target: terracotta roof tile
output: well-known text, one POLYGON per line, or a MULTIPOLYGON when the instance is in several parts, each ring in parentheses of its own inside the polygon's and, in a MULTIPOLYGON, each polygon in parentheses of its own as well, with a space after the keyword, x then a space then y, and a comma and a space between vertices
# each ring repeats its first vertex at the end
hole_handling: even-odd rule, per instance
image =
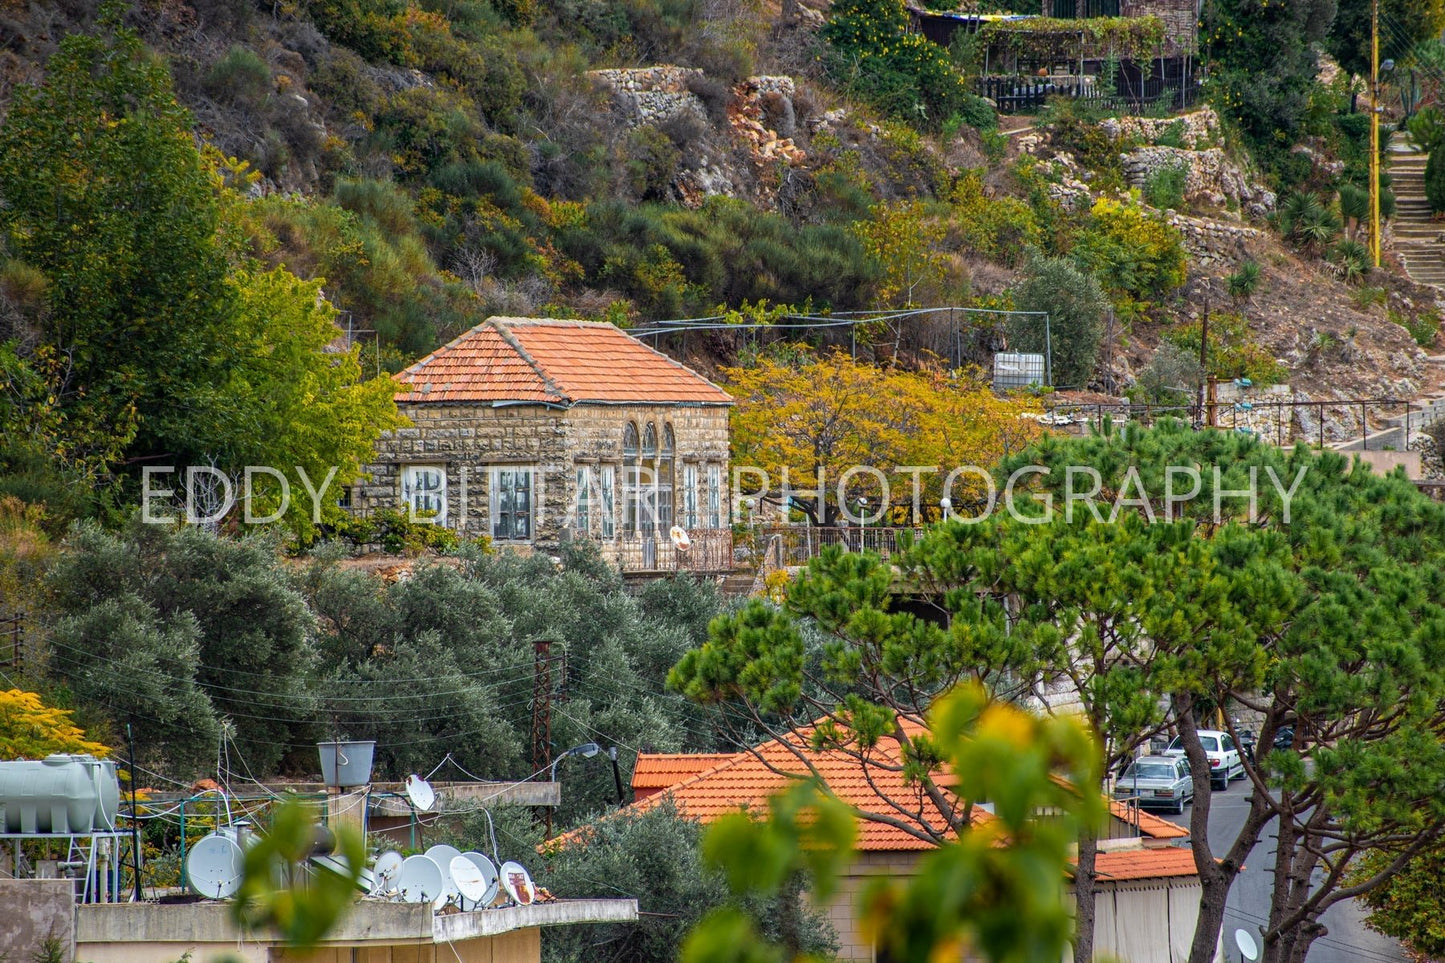
MULTIPOLYGON (((808 769, 791 747, 804 745, 794 737, 787 743, 776 739, 751 750, 724 757, 716 764, 631 804, 632 811, 641 812, 662 804, 670 798, 682 814, 707 824, 723 814, 743 809, 765 813, 769 797, 787 787, 795 776, 807 775, 808 769)), ((882 813, 891 812, 887 800, 895 800, 921 813, 929 824, 943 830, 948 820, 917 786, 906 786, 900 773, 891 768, 896 759, 896 747, 890 752, 885 742, 875 753, 876 763, 864 768, 853 753, 801 749, 833 794, 846 803, 863 810, 882 813)), ((900 828, 872 820, 859 820, 857 848, 863 851, 930 850, 932 844, 900 828)), ((638 761, 647 778, 654 765, 643 754, 638 761)), ((979 808, 974 810, 975 822, 991 818, 979 808)), ((666 756, 657 766, 682 766, 666 756)))
POLYGON ((1096 874, 1100 880, 1119 881, 1172 877, 1195 876, 1197 872, 1192 851, 1186 848, 1166 847, 1151 849, 1134 849, 1098 853, 1096 857, 1096 874))
POLYGON ((580 403, 664 403, 731 404, 731 399, 723 390, 686 367, 608 323, 545 319, 491 318, 423 358, 395 376, 402 388, 395 399, 399 402, 529 402, 565 405, 580 403))
POLYGON ((661 754, 643 753, 638 755, 632 777, 633 790, 654 790, 665 789, 733 758, 733 753, 713 754, 693 753, 661 754))
POLYGON ((1188 838, 1190 834, 1188 829, 1141 809, 1137 811, 1121 800, 1110 800, 1110 811, 1115 818, 1131 825, 1137 820, 1140 833, 1153 839, 1179 839, 1188 838))

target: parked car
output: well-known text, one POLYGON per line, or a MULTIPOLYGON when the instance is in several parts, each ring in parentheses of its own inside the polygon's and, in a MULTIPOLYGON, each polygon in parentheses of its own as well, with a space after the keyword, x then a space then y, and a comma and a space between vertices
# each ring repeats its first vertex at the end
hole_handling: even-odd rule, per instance
MULTIPOLYGON (((1227 790, 1229 781, 1244 777, 1245 771, 1240 754, 1231 736, 1223 732, 1212 730, 1199 730, 1198 735, 1210 763, 1211 784, 1215 790, 1227 790)), ((1176 737, 1165 751, 1166 755, 1183 756, 1185 752, 1182 737, 1176 737)))
POLYGON ((1277 729, 1273 742, 1273 748, 1277 750, 1288 750, 1293 748, 1294 735, 1295 731, 1293 725, 1286 725, 1277 729))
POLYGON ((1182 815, 1186 804, 1192 803, 1194 796, 1193 781, 1188 761, 1181 756, 1162 755, 1141 757, 1130 764, 1117 781, 1114 792, 1115 798, 1123 800, 1137 798, 1141 808, 1162 808, 1182 815))

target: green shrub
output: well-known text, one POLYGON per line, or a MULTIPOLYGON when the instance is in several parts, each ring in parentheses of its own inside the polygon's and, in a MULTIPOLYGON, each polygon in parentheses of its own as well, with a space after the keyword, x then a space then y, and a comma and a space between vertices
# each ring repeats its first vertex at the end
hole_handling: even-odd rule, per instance
POLYGON ((1183 206, 1187 175, 1187 165, 1182 161, 1177 161, 1153 171, 1147 179, 1143 189, 1144 199, 1152 206, 1161 210, 1180 210, 1183 206))
POLYGON ((983 192, 981 174, 976 171, 966 171, 958 180, 949 198, 952 208, 951 226, 958 234, 961 245, 984 257, 1013 266, 1023 261, 1033 249, 1042 247, 1043 234, 1033 209, 1025 202, 1012 196, 988 197, 983 192))
POLYGON ((204 87, 209 96, 219 101, 252 106, 259 105, 272 90, 273 80, 269 66, 252 49, 236 44, 213 65, 206 75, 204 87))
POLYGON ((1295 191, 1278 208, 1274 216, 1274 223, 1282 236, 1315 253, 1321 252, 1338 237, 1341 229, 1340 216, 1333 206, 1324 204, 1315 194, 1295 191))
POLYGON ((1372 267, 1372 258, 1369 250, 1362 242, 1346 239, 1337 243, 1332 252, 1332 258, 1341 267, 1344 280, 1348 283, 1359 283, 1368 275, 1372 267))
MULTIPOLYGON (((1065 258, 1040 258, 1030 261, 1025 279, 1014 292, 1015 305, 1019 311, 1046 312, 1049 317, 1048 337, 1052 350, 1052 367, 1055 384, 1066 387, 1087 387, 1097 362, 1104 314, 1110 305, 1097 280, 1065 258)), ((1045 348, 1045 329, 1040 317, 1012 316, 1008 326, 1010 348, 1015 350, 1042 353, 1045 348)))
POLYGON ((1437 213, 1445 211, 1445 145, 1435 147, 1429 156, 1424 177, 1425 192, 1432 211, 1437 213))
POLYGON ((1096 275, 1117 306, 1131 315, 1139 309, 1137 302, 1148 301, 1168 294, 1185 282, 1187 261, 1180 233, 1156 212, 1145 209, 1132 200, 1124 201, 1100 198, 1093 206, 1074 244, 1073 257, 1096 275))
POLYGON ((1187 405, 1195 399, 1201 378, 1201 370, 1197 357, 1186 353, 1168 340, 1160 342, 1150 360, 1138 373, 1135 386, 1128 394, 1134 402, 1155 405, 1187 405))
POLYGON ((1237 271, 1227 276, 1226 281, 1230 295, 1237 298, 1248 298, 1257 290, 1261 280, 1261 270, 1259 264, 1251 259, 1242 263, 1237 271))
POLYGON ((1419 346, 1430 349, 1435 343, 1441 330, 1441 319, 1438 313, 1432 310, 1425 311, 1416 316, 1401 313, 1391 309, 1386 313, 1390 320, 1406 329, 1419 346))
POLYGON ((1438 148, 1445 145, 1445 112, 1432 105, 1422 108, 1410 117, 1406 124, 1409 140, 1415 148, 1428 154, 1432 153, 1438 148))
POLYGON ((983 97, 973 94, 967 94, 963 99, 959 115, 966 124, 982 131, 994 131, 998 128, 997 114, 992 105, 983 97))
POLYGON ((903 0, 837 0, 821 33, 829 47, 828 62, 834 76, 842 79, 846 87, 881 110, 903 121, 936 130, 953 115, 978 108, 967 101, 971 94, 965 79, 944 49, 911 30, 903 0))
MULTIPOLYGON (((1211 316, 1209 332, 1209 350, 1207 356, 1207 374, 1222 379, 1249 378, 1257 385, 1264 386, 1283 380, 1286 370, 1272 354, 1255 340, 1245 316, 1232 312, 1218 312, 1211 316)), ((1201 321, 1191 321, 1174 327, 1164 335, 1164 340, 1173 345, 1188 357, 1199 358, 1201 343, 1201 321)))

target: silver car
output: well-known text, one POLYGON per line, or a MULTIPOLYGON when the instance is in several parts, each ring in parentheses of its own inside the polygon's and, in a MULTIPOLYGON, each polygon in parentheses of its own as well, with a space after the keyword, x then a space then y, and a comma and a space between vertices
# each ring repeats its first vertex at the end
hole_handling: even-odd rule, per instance
POLYGON ((1116 782, 1114 794, 1116 799, 1125 800, 1137 797, 1140 806, 1147 809, 1160 808, 1182 814, 1186 805, 1192 803, 1194 795, 1192 775, 1187 759, 1175 756, 1144 756, 1131 763, 1116 782))

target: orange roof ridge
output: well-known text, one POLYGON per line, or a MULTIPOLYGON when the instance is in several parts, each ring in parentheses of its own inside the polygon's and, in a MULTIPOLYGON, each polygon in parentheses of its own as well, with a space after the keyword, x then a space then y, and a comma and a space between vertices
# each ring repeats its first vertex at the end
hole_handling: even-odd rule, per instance
POLYGON ((546 371, 529 352, 507 325, 519 319, 492 317, 483 323, 493 326, 500 335, 522 358, 537 374, 542 381, 545 389, 550 393, 566 400, 573 401, 559 388, 546 371))
POLYGON ((1191 849, 1176 847, 1163 847, 1099 852, 1095 858, 1095 872, 1100 881, 1125 881, 1176 877, 1197 876, 1198 872, 1191 849))
POLYGON ((724 390, 691 369, 609 323, 555 319, 491 317, 396 374, 399 403, 456 402, 552 404, 556 405, 599 404, 731 405, 734 401, 724 390))

